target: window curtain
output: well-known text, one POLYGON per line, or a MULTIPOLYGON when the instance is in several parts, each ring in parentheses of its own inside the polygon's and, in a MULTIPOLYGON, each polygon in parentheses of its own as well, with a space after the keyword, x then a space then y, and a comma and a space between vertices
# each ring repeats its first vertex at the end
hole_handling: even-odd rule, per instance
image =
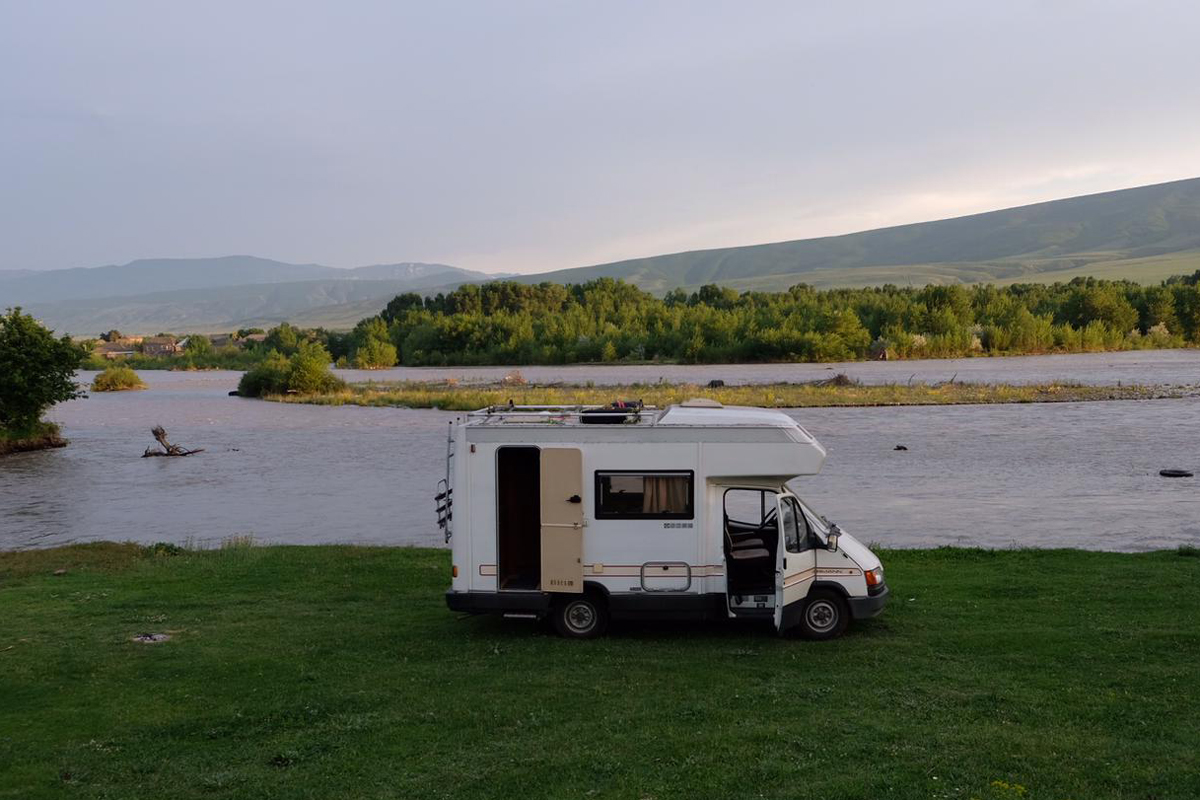
POLYGON ((643 476, 643 513, 686 513, 688 502, 688 482, 685 477, 675 476, 643 476))

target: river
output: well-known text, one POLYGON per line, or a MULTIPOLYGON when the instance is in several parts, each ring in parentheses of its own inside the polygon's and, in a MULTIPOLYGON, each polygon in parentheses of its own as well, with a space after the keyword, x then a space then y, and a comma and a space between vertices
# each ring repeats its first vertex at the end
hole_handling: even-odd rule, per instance
MULTIPOLYGON (((276 404, 227 396, 240 373, 144 371, 147 391, 99 394, 57 406, 50 414, 72 442, 67 448, 0 459, 0 549, 100 540, 162 541, 209 547, 232 535, 250 535, 264 543, 353 543, 395 545, 441 545, 433 517, 433 486, 444 470, 445 435, 453 412, 276 404), (174 442, 206 451, 191 458, 141 459, 154 424, 163 424, 174 442)), ((1200 479, 1161 479, 1161 467, 1200 468, 1200 398, 1173 400, 985 406, 807 409, 792 412, 830 451, 824 472, 796 483, 798 493, 859 538, 894 548, 950 545, 1062 547, 1136 551, 1200 543, 1200 479)), ((1085 383, 1200 384, 1200 353, 1191 350, 1140 353, 834 365, 865 381, 941 379, 1036 382, 1057 378, 1085 383)), ((526 378, 605 384, 657 379, 656 369, 668 380, 747 382, 806 379, 827 372, 824 365, 720 365, 716 366, 523 368, 526 378)), ((391 370, 392 377, 486 379, 508 370, 391 370)))

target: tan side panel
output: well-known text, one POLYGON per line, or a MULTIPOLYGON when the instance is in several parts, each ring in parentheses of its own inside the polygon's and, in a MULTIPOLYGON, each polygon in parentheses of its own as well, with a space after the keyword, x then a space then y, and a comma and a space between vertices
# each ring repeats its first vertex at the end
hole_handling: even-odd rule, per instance
POLYGON ((580 526, 583 520, 583 502, 569 502, 572 497, 582 497, 582 455, 580 450, 575 448, 542 448, 540 459, 541 524, 546 525, 559 525, 580 526))
POLYGON ((576 529, 557 527, 541 527, 542 592, 582 593, 583 589, 583 573, 581 560, 582 546, 582 529, 576 529))
POLYGON ((582 499, 582 453, 577 448, 543 448, 541 452, 541 556, 542 590, 549 592, 581 593, 583 589, 582 542, 583 532, 583 502, 572 502, 571 498, 582 499))

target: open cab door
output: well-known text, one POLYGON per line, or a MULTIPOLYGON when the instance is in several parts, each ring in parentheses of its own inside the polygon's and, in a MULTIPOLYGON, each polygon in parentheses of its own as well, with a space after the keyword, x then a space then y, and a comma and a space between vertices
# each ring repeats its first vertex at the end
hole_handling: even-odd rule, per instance
POLYGON ((582 547, 583 525, 582 482, 583 478, 581 450, 576 448, 543 448, 540 454, 541 538, 541 590, 546 592, 579 593, 583 591, 582 547))
POLYGON ((804 603, 816 575, 816 552, 812 548, 807 532, 807 524, 803 521, 802 512, 794 498, 780 493, 778 497, 778 512, 780 539, 777 549, 775 605, 774 623, 777 631, 781 633, 796 625, 800 621, 804 603))

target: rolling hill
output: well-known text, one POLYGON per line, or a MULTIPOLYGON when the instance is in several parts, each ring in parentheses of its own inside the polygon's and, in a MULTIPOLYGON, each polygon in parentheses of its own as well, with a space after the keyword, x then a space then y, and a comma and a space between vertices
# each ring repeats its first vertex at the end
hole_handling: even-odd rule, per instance
POLYGON ((523 276, 520 280, 576 283, 600 277, 620 278, 655 292, 715 283, 741 289, 778 290, 802 282, 821 287, 899 284, 1054 281, 1085 274, 1150 281, 1200 268, 1200 178, 1071 198, 938 221, 920 223, 830 237, 678 253, 523 276))
POLYGON ((57 332, 90 337, 113 328, 135 335, 168 331, 215 332, 250 326, 273 325, 285 320, 350 327, 359 319, 376 313, 396 294, 408 291, 442 290, 465 282, 490 280, 499 276, 444 265, 409 262, 340 269, 311 264, 297 265, 245 256, 206 259, 160 259, 136 261, 126 265, 23 273, 0 282, 0 308, 19 304, 57 332))
POLYGON ((1046 202, 998 211, 830 237, 670 254, 522 276, 488 274, 445 265, 409 262, 340 269, 314 264, 292 264, 249 256, 202 259, 154 259, 87 269, 0 271, 0 308, 21 304, 57 331, 85 337, 113 327, 131 333, 224 331, 253 325, 266 326, 287 320, 297 324, 344 328, 379 311, 396 294, 412 290, 430 294, 468 283, 511 277, 519 281, 577 283, 601 277, 621 278, 654 293, 715 283, 743 290, 777 291, 802 282, 818 287, 966 283, 1052 282, 1086 275, 1151 283, 1200 269, 1200 178, 1046 202))
POLYGON ((215 258, 145 259, 122 265, 40 271, 16 270, 11 278, 0 283, 0 304, 8 305, 56 302, 66 300, 122 297, 168 291, 316 280, 397 280, 423 282, 433 276, 440 276, 437 282, 446 283, 456 279, 489 279, 489 275, 446 265, 408 262, 343 269, 313 264, 293 264, 250 256, 235 255, 215 258))

